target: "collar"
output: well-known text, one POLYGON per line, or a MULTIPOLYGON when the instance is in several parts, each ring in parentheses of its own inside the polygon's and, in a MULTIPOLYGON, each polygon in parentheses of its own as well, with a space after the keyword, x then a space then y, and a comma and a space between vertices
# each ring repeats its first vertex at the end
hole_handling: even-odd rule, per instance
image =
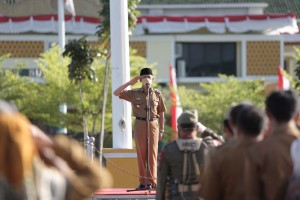
POLYGON ((279 124, 272 126, 271 131, 270 129, 270 134, 284 134, 282 133, 286 134, 298 136, 299 134, 299 132, 298 128, 297 128, 295 123, 285 123, 283 124, 279 124))
MULTIPOLYGON (((145 91, 143 87, 141 87, 139 91, 142 92, 146 93, 146 89, 145 91)), ((150 91, 151 94, 154 90, 151 86, 150 91)))
POLYGON ((180 134, 179 138, 182 139, 194 139, 195 137, 191 134, 180 134))

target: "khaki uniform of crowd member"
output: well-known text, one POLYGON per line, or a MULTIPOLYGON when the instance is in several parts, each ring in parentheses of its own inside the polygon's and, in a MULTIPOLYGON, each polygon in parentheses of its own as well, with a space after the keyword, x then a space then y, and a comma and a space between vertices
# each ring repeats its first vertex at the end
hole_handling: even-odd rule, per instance
POLYGON ((293 170, 293 166, 290 153, 290 147, 292 143, 296 138, 300 136, 299 132, 296 127, 286 126, 282 126, 273 130, 268 137, 263 140, 262 142, 257 144, 250 148, 248 160, 245 173, 247 175, 246 178, 245 189, 246 187, 246 199, 282 200, 285 196, 286 190, 288 185, 288 181, 292 174, 293 170))
POLYGON ((147 161, 146 152, 147 148, 146 141, 146 133, 147 123, 146 119, 147 115, 147 92, 142 88, 139 88, 131 90, 125 90, 120 94, 119 98, 129 101, 132 105, 133 115, 136 119, 134 123, 134 137, 135 141, 138 160, 140 180, 140 184, 146 185, 150 182, 154 187, 156 186, 157 172, 157 157, 158 151, 159 129, 159 119, 158 121, 159 113, 166 112, 166 108, 162 96, 161 92, 159 90, 150 88, 150 92, 149 96, 150 100, 150 117, 148 134, 149 138, 149 160, 150 180, 147 180, 147 176, 146 165, 147 161))
POLYGON ((205 199, 210 200, 240 200, 244 199, 244 165, 246 152, 253 143, 251 142, 234 141, 230 141, 222 146, 217 147, 208 154, 205 161, 205 166, 204 173, 202 181, 202 186, 200 192, 200 196, 205 199))
MULTIPOLYGON (((203 170, 204 164, 204 156, 208 151, 209 147, 202 139, 197 137, 195 138, 180 138, 166 145, 161 152, 159 161, 158 174, 158 184, 156 196, 156 200, 161 200, 170 198, 174 200, 179 199, 191 200, 198 199, 198 193, 200 186, 200 177, 203 170)), ((180 124, 180 116, 177 123, 180 124)), ((184 112, 181 116, 185 114, 184 112)))

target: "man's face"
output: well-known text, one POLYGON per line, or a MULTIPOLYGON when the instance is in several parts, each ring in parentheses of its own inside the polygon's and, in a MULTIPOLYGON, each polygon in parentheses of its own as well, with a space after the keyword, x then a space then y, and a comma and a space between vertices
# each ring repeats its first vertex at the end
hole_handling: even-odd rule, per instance
POLYGON ((140 76, 140 80, 144 86, 147 82, 148 83, 151 85, 153 80, 153 76, 149 74, 150 75, 144 75, 140 76))

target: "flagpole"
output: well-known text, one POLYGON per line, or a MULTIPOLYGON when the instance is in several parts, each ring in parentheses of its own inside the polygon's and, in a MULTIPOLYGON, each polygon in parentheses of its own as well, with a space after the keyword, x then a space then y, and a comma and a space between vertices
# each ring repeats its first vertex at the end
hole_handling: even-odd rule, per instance
MULTIPOLYGON (((129 50, 129 45, 128 22, 128 0, 110 0, 110 17, 111 55, 112 82, 112 91, 116 90, 120 85, 122 85, 130 80, 130 73, 129 50)), ((113 121, 112 125, 113 141, 113 148, 130 149, 132 148, 132 134, 131 111, 131 104, 128 102, 120 100, 117 96, 112 95, 112 111, 113 121)))
POLYGON ((59 47, 62 49, 64 49, 65 45, 65 27, 64 10, 64 0, 57 0, 58 6, 58 35, 59 47))

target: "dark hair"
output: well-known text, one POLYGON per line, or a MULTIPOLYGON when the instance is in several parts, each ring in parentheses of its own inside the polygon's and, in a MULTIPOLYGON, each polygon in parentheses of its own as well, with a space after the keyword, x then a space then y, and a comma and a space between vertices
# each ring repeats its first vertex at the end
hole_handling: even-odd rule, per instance
POLYGON ((287 122, 291 120, 299 109, 298 95, 295 91, 289 90, 285 91, 283 90, 279 90, 271 93, 267 98, 265 102, 266 106, 266 111, 279 122, 287 122))
POLYGON ((153 75, 152 70, 149 68, 143 68, 142 70, 141 68, 140 75, 140 76, 145 75, 153 75))
POLYGON ((239 114, 237 124, 237 126, 240 130, 242 134, 248 135, 255 136, 259 135, 262 131, 264 127, 264 122, 265 116, 262 110, 259 109, 253 105, 254 106, 249 106, 242 109, 239 114))
POLYGON ((247 107, 252 106, 253 104, 249 102, 242 102, 238 104, 231 107, 228 115, 229 120, 234 124, 232 125, 237 125, 238 118, 240 111, 247 107))

